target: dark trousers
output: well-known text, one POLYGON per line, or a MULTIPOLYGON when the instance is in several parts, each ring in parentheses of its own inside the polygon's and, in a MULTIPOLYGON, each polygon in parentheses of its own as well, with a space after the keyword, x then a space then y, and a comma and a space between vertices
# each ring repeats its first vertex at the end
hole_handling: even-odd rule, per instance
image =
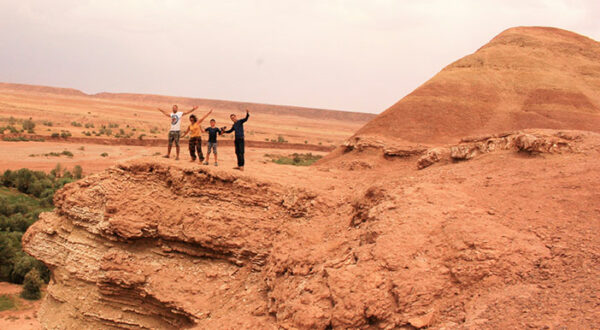
POLYGON ((203 162, 204 158, 201 146, 201 137, 191 137, 189 140, 189 150, 192 160, 196 160, 196 151, 197 151, 199 159, 203 162))
POLYGON ((238 167, 243 167, 245 162, 244 161, 244 138, 242 138, 236 137, 234 141, 235 147, 235 151, 237 158, 237 163, 238 167))

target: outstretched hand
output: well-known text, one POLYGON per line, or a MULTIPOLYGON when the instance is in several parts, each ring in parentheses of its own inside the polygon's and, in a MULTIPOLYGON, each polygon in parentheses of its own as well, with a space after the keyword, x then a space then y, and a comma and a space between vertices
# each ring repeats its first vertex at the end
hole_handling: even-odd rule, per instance
POLYGON ((194 110, 195 110, 199 107, 197 106, 195 106, 191 109, 194 110))
POLYGON ((249 114, 249 110, 247 108, 246 110, 246 114, 249 114))

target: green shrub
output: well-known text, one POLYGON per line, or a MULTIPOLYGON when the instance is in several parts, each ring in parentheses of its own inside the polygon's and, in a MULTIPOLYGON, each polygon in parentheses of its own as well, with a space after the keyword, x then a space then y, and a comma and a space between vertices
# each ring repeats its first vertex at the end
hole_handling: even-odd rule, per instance
POLYGON ((3 141, 12 142, 20 142, 29 141, 31 140, 26 137, 22 136, 19 136, 15 137, 3 137, 3 141))
POLYGON ((285 140, 285 138, 281 135, 279 135, 277 139, 277 142, 280 143, 286 143, 289 141, 285 140))
POLYGON ((94 124, 92 123, 86 123, 85 126, 85 128, 94 128, 94 124))
POLYGON ((311 153, 302 154, 295 153, 286 156, 267 154, 264 155, 270 158, 275 163, 284 165, 305 166, 309 166, 323 157, 319 155, 314 155, 311 153))
POLYGON ((51 135, 52 138, 59 138, 60 136, 60 134, 56 132, 53 132, 51 135))
POLYGON ((104 152, 99 156, 104 157, 108 157, 109 156, 108 153, 104 152))
POLYGON ((71 131, 66 130, 62 130, 60 134, 61 137, 66 139, 67 138, 72 136, 73 135, 69 132, 71 131))
POLYGON ((65 150, 61 152, 61 155, 64 155, 70 158, 71 158, 75 155, 73 153, 67 150, 65 150))
POLYGON ((44 121, 41 123, 45 126, 49 126, 49 127, 53 126, 53 123, 49 121, 44 121))
POLYGON ((81 166, 79 165, 75 165, 73 169, 73 175, 74 179, 81 179, 83 176, 83 171, 81 166))
POLYGON ((34 133, 35 124, 31 118, 28 119, 23 121, 22 124, 23 130, 25 130, 29 133, 34 133))
POLYGON ((145 134, 140 134, 138 137, 139 140, 143 140, 143 138, 147 135, 145 134))
POLYGON ((13 299, 9 296, 7 295, 0 295, 0 312, 3 311, 7 310, 12 309, 15 307, 15 303, 13 299))
POLYGON ((71 121, 71 126, 77 127, 81 127, 83 126, 82 124, 75 121, 73 121, 72 123, 71 121))
POLYGON ((34 268, 27 273, 23 282, 23 290, 21 293, 21 297, 30 300, 36 300, 41 298, 41 288, 42 282, 38 270, 34 268))

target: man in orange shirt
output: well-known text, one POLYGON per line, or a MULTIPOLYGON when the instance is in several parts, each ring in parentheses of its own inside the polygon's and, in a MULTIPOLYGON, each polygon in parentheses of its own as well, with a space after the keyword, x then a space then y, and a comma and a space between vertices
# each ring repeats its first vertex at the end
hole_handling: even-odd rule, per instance
POLYGON ((190 132, 189 149, 191 158, 191 162, 196 161, 196 150, 198 154, 198 158, 201 163, 205 160, 202 151, 201 142, 202 128, 200 124, 204 119, 212 113, 212 108, 208 113, 203 116, 199 121, 194 114, 189 117, 191 124, 183 135, 184 138, 190 132))

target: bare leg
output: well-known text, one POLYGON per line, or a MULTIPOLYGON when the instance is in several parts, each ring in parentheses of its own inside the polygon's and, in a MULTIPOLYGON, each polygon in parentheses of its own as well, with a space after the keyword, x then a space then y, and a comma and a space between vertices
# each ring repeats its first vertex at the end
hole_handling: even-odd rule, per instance
POLYGON ((179 160, 180 148, 177 144, 176 149, 176 160, 179 160))
POLYGON ((172 146, 170 145, 168 145, 168 150, 167 155, 164 156, 164 158, 169 158, 170 156, 172 146))

